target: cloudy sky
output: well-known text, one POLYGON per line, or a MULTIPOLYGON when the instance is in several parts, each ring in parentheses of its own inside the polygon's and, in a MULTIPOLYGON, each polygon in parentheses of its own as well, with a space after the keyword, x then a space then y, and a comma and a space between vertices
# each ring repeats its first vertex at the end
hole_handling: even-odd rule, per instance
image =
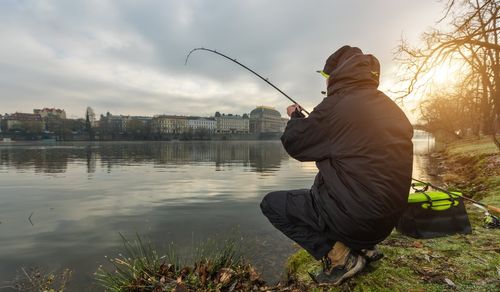
POLYGON ((340 46, 347 44, 357 46, 379 58, 382 66, 381 89, 385 91, 394 86, 396 69, 392 54, 402 36, 415 44, 424 30, 435 25, 443 13, 443 3, 436 0, 382 0, 376 1, 342 0, 211 0, 134 0, 107 1, 103 0, 70 1, 28 0, 1 0, 0 5, 0 113, 31 112, 33 108, 52 107, 65 109, 69 117, 83 117, 87 105, 99 114, 108 111, 114 114, 149 115, 162 114, 212 115, 216 111, 239 114, 250 111, 257 105, 273 106, 283 114, 289 102, 272 88, 254 76, 220 57, 203 51, 192 55, 187 66, 183 65, 186 55, 194 46, 212 48, 232 56, 262 74, 308 109, 312 109, 320 100, 325 81, 314 71, 322 68, 325 59, 340 46))

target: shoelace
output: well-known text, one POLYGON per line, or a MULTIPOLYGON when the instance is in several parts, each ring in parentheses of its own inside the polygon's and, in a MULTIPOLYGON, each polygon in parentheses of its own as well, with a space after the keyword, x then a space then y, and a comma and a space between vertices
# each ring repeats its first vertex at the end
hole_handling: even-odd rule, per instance
POLYGON ((322 265, 324 271, 329 271, 331 267, 331 259, 327 256, 326 256, 321 259, 322 265))

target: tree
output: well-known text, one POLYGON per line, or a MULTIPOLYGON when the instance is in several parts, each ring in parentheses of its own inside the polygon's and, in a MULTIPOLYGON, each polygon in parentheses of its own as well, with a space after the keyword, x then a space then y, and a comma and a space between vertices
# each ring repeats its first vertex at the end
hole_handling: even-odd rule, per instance
POLYGON ((196 130, 195 128, 194 135, 195 139, 202 140, 209 140, 211 136, 211 131, 207 128, 197 128, 196 130))
POLYGON ((0 132, 6 132, 7 130, 7 120, 2 118, 0 118, 0 132))
POLYGON ((92 116, 90 111, 88 110, 87 109, 86 114, 85 127, 86 131, 88 134, 88 139, 91 141, 95 140, 94 139, 94 133, 91 121, 92 120, 92 116))
POLYGON ((53 115, 49 115, 45 118, 45 122, 46 130, 52 132, 57 136, 59 140, 66 140, 71 134, 71 127, 70 129, 71 124, 69 123, 67 119, 63 119, 58 116, 53 115))
POLYGON ((424 129, 429 132, 436 134, 445 134, 449 137, 461 138, 467 135, 478 135, 480 124, 479 118, 480 113, 475 105, 470 103, 470 98, 471 92, 457 90, 453 92, 438 91, 420 104, 421 114, 420 123, 425 124, 424 129))
POLYGON ((76 133, 79 134, 83 133, 85 130, 85 126, 86 122, 85 120, 80 118, 81 119, 67 119, 68 125, 68 127, 71 131, 76 133))
POLYGON ((42 122, 33 120, 25 120, 27 121, 22 121, 20 124, 19 129, 26 134, 33 135, 37 135, 41 134, 43 129, 43 125, 42 122))
POLYGON ((127 121, 126 126, 126 134, 134 139, 144 139, 147 134, 146 131, 146 127, 144 123, 140 119, 136 118, 132 118, 127 121))
POLYGON ((99 136, 101 140, 109 139, 110 138, 112 133, 110 119, 109 120, 110 115, 109 111, 106 115, 103 115, 101 114, 99 122, 99 136))
MULTIPOLYGON (((402 79, 408 85, 402 92, 401 99, 412 93, 420 92, 428 97, 433 95, 428 76, 438 67, 444 64, 451 67, 454 63, 460 79, 457 83, 461 90, 474 93, 468 96, 459 93, 457 97, 468 99, 464 104, 468 104, 471 110, 479 110, 479 118, 481 122, 480 132, 490 135, 500 151, 500 143, 496 136, 500 114, 500 74, 499 13, 500 7, 498 2, 494 0, 471 0, 461 1, 449 0, 446 5, 446 14, 440 22, 448 18, 453 29, 449 31, 434 29, 423 34, 423 47, 412 47, 403 39, 397 50, 397 59, 405 70, 402 79)), ((425 105, 423 109, 430 110, 425 105)))

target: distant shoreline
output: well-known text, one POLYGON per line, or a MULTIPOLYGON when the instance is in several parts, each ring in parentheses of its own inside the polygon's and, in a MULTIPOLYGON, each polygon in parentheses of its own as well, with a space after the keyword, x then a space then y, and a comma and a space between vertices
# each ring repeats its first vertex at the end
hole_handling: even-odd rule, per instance
POLYGON ((49 138, 44 139, 40 136, 36 137, 12 137, 9 135, 0 136, 0 145, 9 145, 23 143, 38 143, 47 144, 59 142, 103 142, 107 141, 111 142, 152 141, 232 141, 272 140, 279 140, 282 134, 278 132, 273 132, 269 133, 241 134, 235 134, 231 133, 225 134, 212 134, 203 138, 183 135, 164 135, 164 136, 145 139, 129 137, 120 137, 104 139, 97 138, 93 139, 89 139, 83 136, 78 136, 68 139, 49 138))

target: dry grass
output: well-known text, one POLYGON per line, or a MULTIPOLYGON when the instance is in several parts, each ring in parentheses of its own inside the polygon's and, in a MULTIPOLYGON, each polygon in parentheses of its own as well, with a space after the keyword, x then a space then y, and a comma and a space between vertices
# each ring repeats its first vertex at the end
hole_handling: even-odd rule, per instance
POLYGON ((492 154, 498 153, 499 151, 496 146, 493 142, 491 137, 484 137, 480 139, 471 139, 461 140, 450 144, 447 148, 447 152, 452 155, 472 156, 492 154))
POLYGON ((110 259, 111 268, 100 267, 96 273, 96 279, 99 285, 106 291, 245 291, 260 289, 268 289, 260 275, 252 266, 242 262, 237 251, 239 245, 236 241, 231 239, 224 241, 208 241, 201 245, 197 252, 197 257, 192 265, 181 265, 179 260, 175 255, 175 251, 172 246, 165 256, 160 256, 153 246, 144 243, 138 235, 134 241, 130 241, 123 236, 124 248, 124 254, 110 259))

